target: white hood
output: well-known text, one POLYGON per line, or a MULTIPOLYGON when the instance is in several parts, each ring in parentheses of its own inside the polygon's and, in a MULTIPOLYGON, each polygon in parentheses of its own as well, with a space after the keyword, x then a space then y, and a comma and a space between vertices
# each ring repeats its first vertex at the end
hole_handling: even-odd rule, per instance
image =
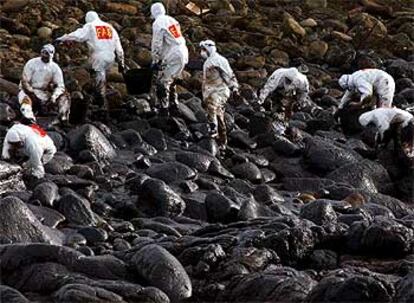
POLYGON ((151 6, 151 15, 154 20, 160 16, 166 15, 166 10, 163 4, 161 3, 156 3, 151 6))
POLYGON ((85 17, 85 21, 86 23, 90 23, 101 19, 99 18, 98 14, 94 11, 91 11, 87 12, 87 13, 85 17))

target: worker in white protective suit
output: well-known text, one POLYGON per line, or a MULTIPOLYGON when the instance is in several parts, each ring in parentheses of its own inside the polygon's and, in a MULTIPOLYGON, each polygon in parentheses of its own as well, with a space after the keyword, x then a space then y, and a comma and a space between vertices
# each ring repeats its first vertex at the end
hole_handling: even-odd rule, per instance
POLYGON ((263 104, 267 98, 270 94, 277 90, 282 90, 283 95, 288 98, 288 103, 285 108, 285 119, 289 120, 292 114, 292 108, 297 102, 299 106, 304 106, 307 101, 309 90, 309 82, 306 76, 300 72, 297 68, 291 67, 293 68, 280 68, 275 71, 270 77, 267 81, 264 87, 260 91, 258 104, 263 104))
POLYGON ((382 143, 386 146, 392 138, 394 142, 394 150, 396 151, 400 148, 407 150, 407 154, 413 156, 414 132, 414 116, 407 111, 395 107, 391 108, 378 108, 364 113, 359 117, 359 121, 362 126, 366 127, 371 124, 377 129, 376 138, 376 146, 382 143), (384 135, 388 132, 388 136, 384 135))
POLYGON ((362 107, 372 105, 372 96, 376 94, 377 100, 376 107, 386 107, 390 108, 392 105, 395 89, 395 82, 392 76, 384 71, 377 69, 363 69, 365 70, 360 70, 350 75, 344 75, 339 78, 339 85, 346 90, 338 107, 340 109, 344 108, 348 103, 352 106, 362 107), (354 94, 359 94, 360 102, 351 102, 354 94))
POLYGON ((203 67, 203 77, 202 90, 204 106, 207 112, 209 121, 213 126, 213 137, 218 137, 218 143, 223 150, 227 144, 227 133, 225 119, 225 106, 232 92, 237 95, 238 93, 239 85, 234 73, 227 59, 220 55, 217 51, 215 43, 210 40, 205 40, 200 43, 201 51, 201 56, 206 60, 203 67))
POLYGON ((63 36, 57 39, 57 42, 72 41, 79 42, 86 42, 88 46, 90 54, 89 61, 91 65, 95 82, 96 96, 96 104, 104 106, 107 111, 108 109, 108 105, 106 101, 106 73, 117 60, 119 72, 123 73, 125 69, 124 58, 124 52, 117 32, 112 25, 101 20, 96 12, 92 11, 88 11, 85 18, 86 23, 83 27, 71 33, 63 35, 63 36))
POLYGON ((19 124, 14 124, 8 131, 4 140, 2 154, 2 158, 5 160, 9 160, 16 156, 19 151, 22 151, 24 155, 29 157, 27 164, 30 174, 39 179, 44 177, 45 173, 43 165, 49 162, 53 157, 56 152, 56 148, 52 140, 43 129, 42 129, 36 124, 29 125, 19 124))
POLYGON ((161 3, 156 3, 151 6, 151 16, 155 20, 152 27, 153 32, 151 49, 152 55, 152 68, 159 71, 157 81, 156 93, 160 108, 161 114, 168 115, 171 106, 173 110, 177 110, 178 100, 178 96, 176 90, 176 81, 180 78, 185 66, 188 62, 188 51, 185 39, 182 34, 179 22, 166 14, 165 6, 161 3))
POLYGON ((67 123, 69 118, 70 108, 70 100, 69 95, 65 89, 63 74, 61 68, 52 60, 55 53, 54 45, 48 44, 41 49, 40 57, 34 58, 28 61, 24 67, 22 77, 19 88, 20 89, 18 98, 22 115, 27 119, 34 122, 36 119, 34 113, 42 114, 46 114, 49 108, 57 108, 58 112, 58 116, 54 123, 62 122, 67 123))

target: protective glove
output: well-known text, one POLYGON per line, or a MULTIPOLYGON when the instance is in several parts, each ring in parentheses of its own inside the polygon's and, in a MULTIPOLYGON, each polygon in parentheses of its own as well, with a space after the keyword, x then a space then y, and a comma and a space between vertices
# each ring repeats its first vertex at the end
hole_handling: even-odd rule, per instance
POLYGON ((52 45, 56 47, 57 46, 62 43, 62 40, 59 38, 55 39, 52 43, 52 45))
POLYGON ((125 67, 125 65, 121 63, 118 63, 118 72, 122 74, 124 74, 126 72, 125 67))
POLYGON ((150 69, 154 71, 159 71, 160 69, 160 64, 158 63, 153 63, 150 65, 150 69))
POLYGON ((55 104, 57 99, 58 98, 54 95, 52 95, 50 99, 50 102, 53 104, 55 104))

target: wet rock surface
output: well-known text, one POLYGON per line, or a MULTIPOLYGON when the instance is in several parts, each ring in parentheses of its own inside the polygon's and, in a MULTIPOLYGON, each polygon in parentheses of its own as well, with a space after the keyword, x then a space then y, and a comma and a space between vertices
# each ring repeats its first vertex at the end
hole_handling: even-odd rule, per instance
MULTIPOLYGON (((160 117, 148 111, 155 101, 145 96, 127 96, 121 75, 113 68, 108 75, 108 98, 111 104, 110 120, 102 122, 101 112, 95 104, 88 114, 88 123, 77 123, 86 99, 91 101, 91 78, 87 69, 88 50, 82 44, 58 45, 55 59, 63 69, 66 86, 72 95, 73 126, 69 128, 51 128, 51 136, 60 150, 46 168, 46 178, 34 184, 26 179, 23 166, 0 161, 0 301, 16 303, 43 302, 316 302, 414 302, 414 222, 413 171, 406 159, 394 159, 391 145, 379 154, 374 152, 372 132, 362 131, 357 120, 358 111, 345 111, 338 125, 333 115, 342 95, 337 84, 338 76, 363 68, 383 68, 396 79, 395 104, 403 108, 414 107, 413 11, 405 1, 271 1, 195 1, 211 10, 200 18, 184 7, 189 1, 165 1, 189 42, 190 62, 178 87, 180 104, 176 116, 160 117), (210 129, 201 100, 201 73, 198 43, 207 38, 215 39, 220 52, 228 58, 240 82, 242 100, 230 99, 226 109, 229 144, 226 153, 221 153, 216 142, 208 137, 210 129), (282 135, 274 117, 281 115, 253 105, 257 91, 276 68, 301 65, 308 70, 312 100, 320 109, 306 107, 293 114, 290 123, 294 131, 282 135)), ((151 20, 146 13, 150 1, 54 1, 0 0, 0 146, 11 122, 18 113, 16 96, 21 73, 25 62, 37 55, 42 45, 84 23, 84 14, 95 9, 119 31, 129 67, 145 66, 150 63, 151 20)), ((276 93, 273 97, 275 112, 283 101, 276 93)), ((39 123, 46 128, 48 121, 45 117, 39 123)))

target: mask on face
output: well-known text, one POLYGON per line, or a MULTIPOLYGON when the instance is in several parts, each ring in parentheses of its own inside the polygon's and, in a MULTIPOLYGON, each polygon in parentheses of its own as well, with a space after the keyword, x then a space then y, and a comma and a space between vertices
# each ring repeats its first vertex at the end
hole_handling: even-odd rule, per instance
POLYGON ((200 52, 201 57, 205 59, 209 58, 208 57, 208 53, 207 52, 203 50, 203 51, 200 52))

